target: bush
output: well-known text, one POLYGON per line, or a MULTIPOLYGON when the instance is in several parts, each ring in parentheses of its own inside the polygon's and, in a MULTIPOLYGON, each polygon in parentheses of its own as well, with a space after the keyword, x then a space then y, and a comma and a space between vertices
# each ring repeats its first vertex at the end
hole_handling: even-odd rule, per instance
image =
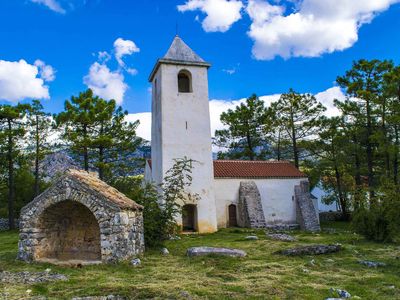
POLYGON ((400 197, 398 196, 399 192, 398 188, 394 186, 386 186, 380 191, 379 191, 374 202, 369 203, 365 203, 358 208, 354 213, 352 221, 352 224, 355 231, 363 235, 368 239, 380 242, 390 242, 397 241, 399 237, 400 227, 400 220, 398 216, 400 209, 400 197))
POLYGON ((172 168, 167 171, 163 184, 159 187, 149 183, 143 185, 143 176, 134 176, 117 179, 111 184, 116 188, 134 201, 143 206, 144 232, 145 243, 147 247, 157 247, 162 245, 165 240, 178 232, 179 228, 176 222, 175 218, 181 211, 181 207, 180 203, 184 203, 188 198, 197 199, 197 195, 192 195, 185 192, 185 188, 191 185, 192 178, 191 173, 194 161, 186 158, 176 159, 172 168))

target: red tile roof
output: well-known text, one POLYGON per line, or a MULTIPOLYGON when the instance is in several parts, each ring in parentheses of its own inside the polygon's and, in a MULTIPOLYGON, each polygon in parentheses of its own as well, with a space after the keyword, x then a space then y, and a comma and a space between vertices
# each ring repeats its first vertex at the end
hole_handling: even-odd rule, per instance
POLYGON ((299 178, 308 177, 300 171, 293 165, 287 161, 252 161, 230 160, 214 160, 214 177, 217 178, 299 178))
MULTIPOLYGON (((232 160, 214 160, 214 177, 217 178, 303 178, 307 177, 306 175, 297 169, 294 165, 287 161, 254 161, 232 160)), ((151 160, 149 160, 149 165, 151 169, 151 160)))

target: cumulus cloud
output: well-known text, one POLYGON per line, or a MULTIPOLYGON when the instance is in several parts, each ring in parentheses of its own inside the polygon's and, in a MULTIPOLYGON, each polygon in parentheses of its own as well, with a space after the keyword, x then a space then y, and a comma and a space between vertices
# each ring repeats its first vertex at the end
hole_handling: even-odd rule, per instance
POLYGON ((55 79, 54 71, 52 67, 39 60, 36 61, 34 65, 28 64, 25 60, 13 61, 8 61, 0 60, 0 99, 15 102, 28 98, 49 99, 49 87, 45 85, 45 81, 51 81, 55 79))
MULTIPOLYGON (((188 0, 185 4, 179 5, 178 4, 177 8, 180 12, 193 11, 199 10, 207 15, 202 22, 203 29, 207 32, 226 32, 236 22, 241 19, 241 11, 243 7, 242 1, 236 0, 188 0)), ((199 16, 196 16, 197 21, 199 16)))
POLYGON ((34 65, 38 68, 40 77, 45 81, 49 82, 54 80, 55 78, 55 72, 54 68, 50 65, 46 65, 43 61, 39 59, 34 62, 34 65))
POLYGON ((358 30, 364 24, 371 22, 377 14, 388 9, 391 5, 400 1, 400 0, 365 0, 361 1, 347 0, 304 0, 297 2, 295 13, 287 12, 285 7, 281 5, 272 5, 264 0, 249 0, 246 10, 252 21, 248 35, 254 42, 252 53, 256 59, 267 60, 280 56, 286 59, 292 57, 316 57, 326 53, 343 50, 352 46, 358 39, 358 30))
POLYGON ((66 12, 66 11, 60 4, 57 0, 31 0, 31 2, 43 5, 53 11, 61 14, 65 14, 66 12))
POLYGON ((113 44, 114 50, 113 48, 115 59, 118 64, 118 69, 114 71, 111 71, 107 64, 111 59, 111 55, 106 51, 100 51, 96 54, 92 54, 97 57, 98 61, 92 64, 87 75, 83 79, 84 83, 97 95, 107 100, 114 99, 120 106, 123 102, 125 93, 129 86, 125 82, 124 71, 131 75, 137 74, 137 70, 133 68, 127 67, 123 60, 123 56, 127 56, 140 51, 140 50, 133 41, 120 38, 117 38, 113 44))
POLYGON ((137 136, 149 141, 151 140, 151 112, 145 112, 141 113, 136 113, 128 114, 125 119, 129 122, 134 122, 137 120, 141 121, 140 122, 136 132, 137 136))
POLYGON ((115 40, 114 45, 115 57, 120 67, 125 69, 129 74, 134 75, 137 73, 137 70, 133 68, 126 67, 125 62, 121 59, 125 56, 128 56, 133 54, 134 53, 140 52, 140 50, 133 41, 129 40, 125 40, 121 38, 117 38, 119 39, 115 40))
POLYGON ((122 104, 125 93, 128 87, 124 81, 124 77, 122 73, 118 71, 111 71, 106 65, 95 62, 90 66, 89 74, 84 77, 84 83, 97 95, 107 100, 114 99, 117 104, 122 104))

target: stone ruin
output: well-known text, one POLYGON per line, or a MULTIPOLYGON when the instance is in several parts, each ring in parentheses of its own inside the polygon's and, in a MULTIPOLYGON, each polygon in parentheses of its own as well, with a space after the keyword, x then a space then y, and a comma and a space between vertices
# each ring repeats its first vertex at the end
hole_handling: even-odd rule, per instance
POLYGON ((69 170, 50 187, 21 210, 20 221, 20 230, 18 254, 18 259, 29 262, 34 261, 41 261, 53 263, 77 262, 86 263, 114 262, 131 258, 144 252, 144 243, 142 207, 124 195, 89 173, 75 170, 69 170))
POLYGON ((244 181, 240 182, 239 197, 238 207, 239 213, 238 225, 241 227, 252 228, 265 228, 269 230, 287 230, 296 229, 299 227, 303 230, 313 232, 320 231, 320 222, 309 191, 309 182, 305 180, 295 187, 294 192, 294 198, 296 205, 296 220, 297 224, 267 224, 264 215, 260 193, 256 184, 254 181, 244 181))
POLYGON ((316 232, 321 230, 318 215, 313 204, 309 190, 309 181, 301 181, 299 185, 295 186, 295 194, 297 222, 299 223, 301 229, 307 231, 316 232))
POLYGON ((261 197, 257 186, 254 181, 244 181, 240 182, 239 195, 239 201, 238 205, 239 213, 239 218, 238 223, 240 227, 255 228, 266 228, 266 223, 265 218, 262 206, 261 197))

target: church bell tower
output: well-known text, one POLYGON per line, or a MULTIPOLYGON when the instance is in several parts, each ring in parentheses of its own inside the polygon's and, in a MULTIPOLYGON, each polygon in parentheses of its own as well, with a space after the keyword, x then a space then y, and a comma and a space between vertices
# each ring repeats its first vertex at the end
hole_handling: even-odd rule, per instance
POLYGON ((193 166, 192 174, 193 180, 188 192, 199 194, 199 199, 193 203, 185 203, 182 216, 177 216, 178 223, 182 225, 184 230, 194 230, 200 232, 213 232, 217 230, 216 207, 213 186, 214 179, 212 153, 208 90, 208 69, 210 65, 197 55, 190 47, 186 45, 180 37, 176 36, 165 56, 158 60, 151 73, 149 80, 152 84, 152 125, 151 152, 152 180, 157 184, 161 183, 167 170, 173 166, 174 159, 187 157, 196 161, 193 166))

